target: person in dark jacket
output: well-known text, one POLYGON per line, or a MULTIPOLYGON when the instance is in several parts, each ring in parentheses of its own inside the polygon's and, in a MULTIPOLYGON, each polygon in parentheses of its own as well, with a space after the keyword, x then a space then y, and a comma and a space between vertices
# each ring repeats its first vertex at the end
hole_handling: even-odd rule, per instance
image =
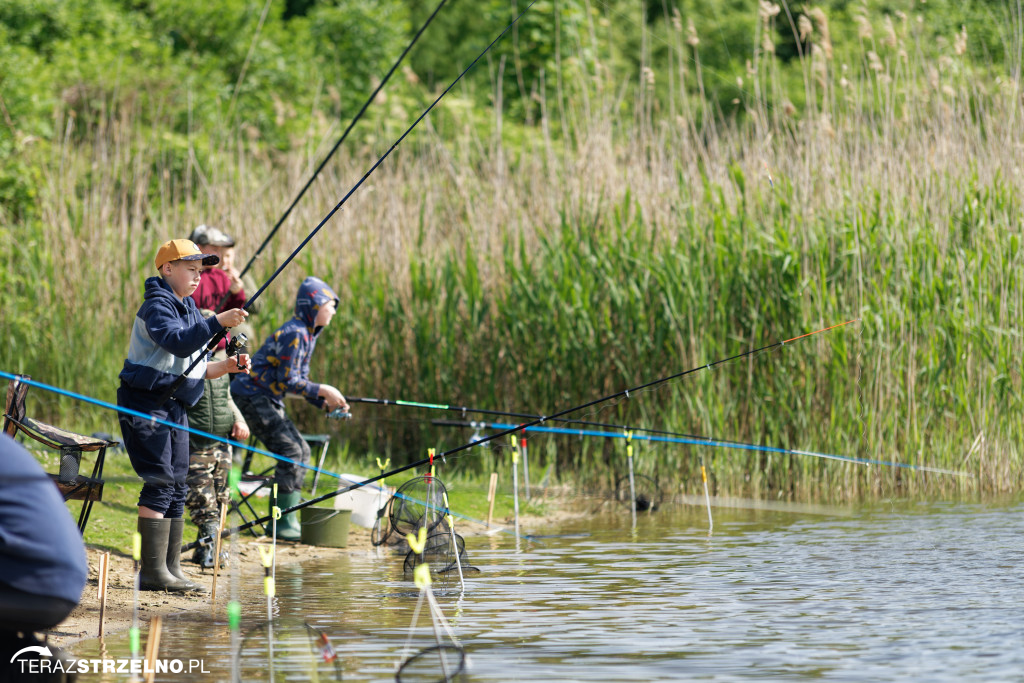
POLYGON ((57 488, 32 455, 5 433, 0 432, 0 638, 6 642, 17 632, 26 633, 52 628, 64 620, 79 603, 88 575, 85 550, 81 535, 57 488))
MULTIPOLYGON (((278 507, 286 509, 298 504, 305 473, 303 466, 310 461, 310 448, 284 410, 284 398, 286 394, 300 395, 317 407, 349 411, 348 403, 338 389, 330 385, 312 382, 309 377, 310 362, 320 334, 333 318, 338 301, 335 291, 317 277, 307 277, 301 284, 296 298, 295 315, 276 330, 252 358, 252 371, 247 375, 238 376, 231 384, 232 396, 252 431, 269 450, 293 462, 278 461, 275 468, 275 481, 278 486, 278 507)), ((277 537, 283 540, 300 540, 300 530, 294 513, 283 516, 278 524, 277 537)))
MULTIPOLYGON (((206 320, 189 296, 199 283, 201 267, 217 263, 218 256, 204 255, 192 241, 179 239, 164 243, 157 252, 155 264, 160 276, 146 279, 144 301, 136 315, 117 393, 117 405, 187 427, 186 410, 202 397, 205 379, 248 370, 248 356, 207 363, 205 348, 211 338, 225 328, 238 325, 248 314, 242 309, 230 309, 206 320), (182 382, 176 383, 193 361, 200 361, 182 382)), ((189 455, 187 432, 151 420, 124 413, 119 416, 124 445, 134 470, 144 481, 138 503, 138 529, 142 539, 142 566, 139 583, 143 589, 182 592, 201 589, 180 569, 180 552, 189 455)))
MULTIPOLYGON (((188 488, 186 503, 193 523, 198 529, 197 540, 206 537, 216 538, 219 533, 220 506, 228 503, 228 477, 232 463, 232 447, 225 442, 190 433, 189 439, 190 445, 189 469, 186 481, 188 488)), ((206 379, 203 395, 197 403, 187 410, 190 427, 217 436, 243 443, 249 436, 249 429, 244 418, 231 398, 229 377, 226 375, 215 379, 206 379)), ((205 568, 213 568, 215 548, 212 543, 196 547, 191 561, 205 568)), ((226 566, 227 550, 223 548, 220 555, 221 568, 226 566)), ((225 355, 219 351, 213 354, 213 360, 221 360, 225 355)), ((204 317, 214 316, 213 310, 202 310, 204 317)))

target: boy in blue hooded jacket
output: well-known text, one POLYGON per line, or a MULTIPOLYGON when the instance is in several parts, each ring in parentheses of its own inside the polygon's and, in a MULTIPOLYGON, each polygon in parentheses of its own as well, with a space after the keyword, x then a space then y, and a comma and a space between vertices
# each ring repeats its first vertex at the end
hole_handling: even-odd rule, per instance
MULTIPOLYGON (((316 277, 307 277, 299 287, 295 307, 295 315, 272 334, 253 357, 251 374, 238 376, 231 384, 232 396, 254 435, 272 452, 288 458, 293 462, 278 461, 275 468, 275 481, 278 486, 278 507, 285 509, 298 505, 306 469, 296 463, 307 464, 310 459, 310 447, 284 411, 284 398, 286 394, 298 395, 320 408, 349 410, 348 404, 339 390, 331 385, 309 381, 310 362, 320 333, 330 322, 336 311, 339 296, 325 283, 316 277)), ((299 541, 300 529, 293 513, 282 517, 277 528, 277 539, 299 541)))
MULTIPOLYGON (((215 265, 220 258, 202 253, 190 240, 178 239, 164 243, 158 251, 154 262, 160 276, 146 279, 144 301, 136 315, 117 393, 117 405, 188 427, 186 409, 196 404, 204 392, 204 379, 248 371, 248 357, 243 354, 236 358, 207 363, 205 346, 216 333, 241 323, 248 314, 244 309, 231 309, 205 319, 190 296, 197 287, 203 265, 215 265), (179 386, 167 394, 195 359, 202 358, 179 386)), ((125 448, 135 471, 144 481, 138 504, 138 529, 142 539, 142 564, 140 582, 142 589, 181 592, 204 589, 189 580, 180 567, 180 551, 184 521, 182 517, 187 490, 186 479, 189 466, 189 433, 142 417, 122 413, 119 418, 125 448)))

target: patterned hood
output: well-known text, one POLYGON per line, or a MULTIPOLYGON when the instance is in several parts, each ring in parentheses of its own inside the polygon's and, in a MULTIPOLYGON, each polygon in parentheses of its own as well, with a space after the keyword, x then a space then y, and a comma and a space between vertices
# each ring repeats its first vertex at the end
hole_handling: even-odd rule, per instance
POLYGON ((318 278, 310 276, 305 279, 300 286, 297 294, 295 308, 295 316, 312 331, 317 314, 322 306, 333 300, 337 306, 340 301, 338 296, 331 287, 318 278))

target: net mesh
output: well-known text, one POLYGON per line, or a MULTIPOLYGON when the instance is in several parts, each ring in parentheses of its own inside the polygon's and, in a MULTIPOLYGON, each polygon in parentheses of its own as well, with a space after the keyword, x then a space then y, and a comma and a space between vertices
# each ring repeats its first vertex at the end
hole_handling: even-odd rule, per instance
POLYGON ((461 565, 463 572, 475 572, 480 570, 471 566, 466 555, 464 538, 453 531, 446 519, 448 511, 445 505, 446 488, 439 478, 427 475, 414 478, 399 487, 384 507, 378 511, 378 517, 371 532, 371 542, 378 546, 385 545, 404 557, 404 572, 407 578, 412 578, 416 567, 424 562, 428 565, 435 582, 443 586, 451 580, 458 581, 458 569, 461 565), (421 528, 426 528, 426 539, 423 551, 419 553, 412 551, 405 537, 409 534, 417 536, 421 528))
POLYGON ((466 565, 465 543, 463 537, 451 531, 446 523, 442 522, 435 528, 435 532, 428 535, 422 554, 409 550, 406 554, 404 564, 404 570, 407 575, 411 574, 417 565, 424 563, 429 565, 432 575, 443 574, 457 569, 456 554, 463 565, 466 565))
POLYGON ((417 533, 420 527, 426 528, 428 535, 441 523, 446 512, 444 501, 446 490, 442 482, 435 476, 426 475, 411 479, 401 486, 391 498, 389 519, 392 532, 404 537, 408 533, 417 533))

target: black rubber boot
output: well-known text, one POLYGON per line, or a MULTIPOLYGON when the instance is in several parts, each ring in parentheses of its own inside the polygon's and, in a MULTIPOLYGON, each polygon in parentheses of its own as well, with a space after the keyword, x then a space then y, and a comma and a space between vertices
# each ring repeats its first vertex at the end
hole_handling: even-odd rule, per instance
MULTIPOLYGON (((219 532, 218 522, 206 522, 198 525, 197 541, 203 538, 209 538, 211 539, 207 545, 197 546, 193 555, 192 561, 204 568, 213 569, 213 557, 215 550, 216 538, 219 532)), ((227 553, 222 547, 221 556, 221 568, 226 567, 227 553)))
MULTIPOLYGON (((169 571, 167 566, 169 534, 172 520, 163 518, 157 519, 139 517, 137 527, 141 537, 141 554, 140 589, 145 590, 157 590, 173 592, 187 592, 194 589, 195 584, 180 579, 169 571)), ((178 549, 180 554, 180 531, 178 549)))
POLYGON ((180 567, 180 557, 184 524, 184 518, 169 519, 168 540, 166 559, 166 564, 168 572, 189 586, 186 590, 202 592, 208 592, 208 589, 190 580, 180 567))
MULTIPOLYGON (((195 549, 191 559, 192 562, 199 565, 204 568, 213 568, 212 558, 213 550, 210 543, 206 545, 198 545, 195 549)), ((197 536, 197 542, 204 537, 209 535, 204 532, 200 526, 197 536)))

